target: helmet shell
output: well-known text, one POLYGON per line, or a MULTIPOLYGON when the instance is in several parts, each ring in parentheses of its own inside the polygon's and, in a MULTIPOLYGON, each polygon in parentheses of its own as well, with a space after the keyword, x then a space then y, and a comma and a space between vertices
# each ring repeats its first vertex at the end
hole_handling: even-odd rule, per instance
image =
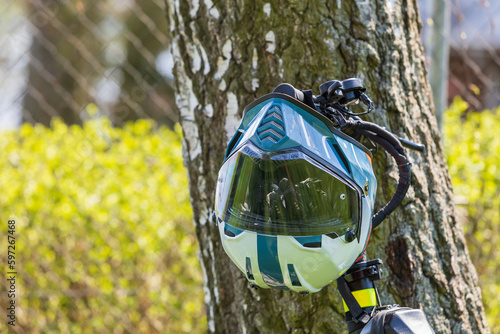
POLYGON ((256 100, 245 109, 244 116, 236 133, 228 145, 225 162, 234 154, 239 154, 242 148, 250 144, 269 154, 275 154, 288 150, 299 150, 313 159, 338 178, 359 192, 359 224, 354 240, 346 235, 335 237, 325 234, 301 236, 291 235, 272 235, 240 228, 231 225, 224 221, 222 209, 227 193, 222 188, 223 180, 234 175, 228 176, 227 168, 222 167, 219 173, 216 195, 216 213, 220 235, 224 249, 231 259, 246 276, 248 280, 263 288, 275 288, 287 290, 316 292, 343 274, 365 250, 371 230, 371 222, 376 190, 376 179, 372 169, 370 152, 361 144, 335 128, 332 122, 322 115, 301 102, 283 94, 273 93, 256 100))

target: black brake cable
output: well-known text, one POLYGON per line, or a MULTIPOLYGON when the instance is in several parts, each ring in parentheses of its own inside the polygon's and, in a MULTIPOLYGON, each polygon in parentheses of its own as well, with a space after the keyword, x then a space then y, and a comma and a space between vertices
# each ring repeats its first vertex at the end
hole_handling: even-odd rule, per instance
POLYGON ((388 131, 376 124, 359 120, 354 120, 348 119, 346 123, 342 128, 343 131, 350 129, 367 137, 371 140, 381 145, 395 160, 398 166, 399 178, 396 191, 390 201, 372 217, 372 229, 380 225, 380 223, 392 213, 402 202, 410 185, 411 175, 411 164, 408 159, 405 151, 398 138, 388 131))

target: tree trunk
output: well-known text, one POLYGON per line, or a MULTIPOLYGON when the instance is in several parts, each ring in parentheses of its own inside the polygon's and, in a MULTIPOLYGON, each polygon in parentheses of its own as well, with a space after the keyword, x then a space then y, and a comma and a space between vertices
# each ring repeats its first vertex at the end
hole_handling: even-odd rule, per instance
MULTIPOLYGON (((378 285, 384 304, 396 303, 424 310, 436 333, 488 333, 475 270, 469 258, 462 230, 455 217, 451 186, 444 157, 425 68, 416 1, 393 1, 375 0, 353 1, 324 1, 314 0, 265 2, 248 0, 224 1, 167 1, 173 36, 173 51, 175 60, 176 100, 184 133, 184 157, 189 176, 191 198, 204 275, 209 331, 219 333, 345 333, 342 303, 335 286, 326 287, 321 292, 304 296, 294 293, 275 290, 251 289, 244 276, 223 252, 216 226, 210 218, 214 205, 214 194, 218 169, 222 164, 225 147, 236 128, 243 108, 255 98, 271 92, 278 83, 288 82, 300 89, 318 88, 318 84, 328 80, 361 77, 377 109, 367 119, 383 126, 400 136, 426 144, 426 152, 408 152, 413 162, 412 185, 404 202, 389 219, 373 232, 368 251, 368 259, 382 257, 388 272, 378 285)), ((386 153, 378 152, 373 159, 378 181, 377 205, 385 204, 394 192, 397 174, 394 164, 386 153)))

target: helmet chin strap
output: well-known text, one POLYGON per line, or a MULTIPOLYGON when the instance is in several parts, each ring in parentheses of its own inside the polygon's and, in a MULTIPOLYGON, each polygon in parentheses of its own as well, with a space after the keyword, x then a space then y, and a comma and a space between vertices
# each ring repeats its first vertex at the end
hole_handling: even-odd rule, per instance
POLYGON ((371 319, 371 312, 367 312, 366 310, 362 308, 357 300, 354 296, 346 281, 344 276, 342 276, 337 279, 337 287, 342 297, 344 302, 347 306, 351 315, 351 320, 355 323, 360 323, 364 325, 371 319))
POLYGON ((346 273, 337 279, 337 287, 342 297, 344 304, 344 309, 349 333, 362 329, 372 318, 377 306, 380 306, 379 297, 374 281, 379 280, 381 276, 380 266, 383 262, 379 259, 367 262, 364 255, 363 260, 354 264, 346 273))

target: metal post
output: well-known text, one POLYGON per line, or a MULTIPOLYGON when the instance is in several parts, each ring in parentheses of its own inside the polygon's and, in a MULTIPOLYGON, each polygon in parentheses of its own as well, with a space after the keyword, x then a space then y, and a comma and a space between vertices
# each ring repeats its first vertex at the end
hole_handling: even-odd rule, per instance
POLYGON ((433 24, 431 28, 430 43, 426 43, 430 50, 428 54, 432 60, 429 69, 429 80, 432 88, 435 111, 440 130, 442 126, 442 116, 447 107, 448 74, 449 64, 449 41, 451 16, 450 5, 450 0, 433 0, 433 11, 431 16, 433 24))

